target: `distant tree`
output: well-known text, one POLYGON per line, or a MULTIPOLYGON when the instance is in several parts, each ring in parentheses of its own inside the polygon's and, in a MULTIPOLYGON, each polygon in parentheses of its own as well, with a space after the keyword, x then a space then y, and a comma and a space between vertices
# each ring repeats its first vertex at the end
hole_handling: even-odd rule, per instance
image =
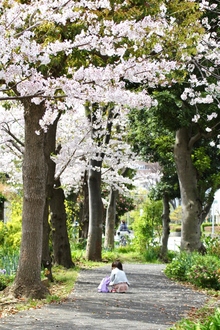
POLYGON ((162 230, 161 218, 162 208, 162 201, 151 201, 148 199, 145 203, 143 209, 143 214, 136 218, 133 224, 133 228, 135 233, 134 245, 141 253, 145 253, 146 249, 148 249, 154 244, 156 239, 160 239, 162 230))
POLYGON ((129 118, 130 118, 130 143, 132 144, 133 148, 144 161, 158 162, 160 166, 161 176, 159 182, 155 182, 154 186, 151 187, 149 196, 155 200, 163 200, 163 211, 161 215, 161 221, 163 225, 162 237, 161 256, 162 259, 166 260, 167 256, 167 247, 170 230, 170 202, 179 196, 179 192, 178 177, 177 178, 173 154, 174 134, 161 125, 158 124, 158 120, 152 110, 147 110, 144 109, 131 111, 129 118))

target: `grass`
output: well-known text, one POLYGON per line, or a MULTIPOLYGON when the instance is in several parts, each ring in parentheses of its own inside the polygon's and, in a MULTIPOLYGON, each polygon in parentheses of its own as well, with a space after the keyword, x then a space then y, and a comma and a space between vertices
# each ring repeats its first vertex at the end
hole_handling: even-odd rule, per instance
POLYGON ((220 309, 216 306, 218 306, 217 301, 215 301, 213 306, 213 300, 211 299, 207 304, 207 305, 197 310, 191 311, 186 319, 183 319, 176 323, 170 330, 219 330, 220 328, 220 309))
POLYGON ((22 310, 26 310, 32 308, 38 308, 45 304, 53 303, 57 303, 65 300, 72 291, 79 272, 79 267, 72 268, 67 270, 60 266, 58 267, 53 267, 54 282, 48 284, 49 289, 50 293, 45 299, 39 300, 35 299, 31 299, 27 300, 23 298, 21 299, 16 299, 10 296, 4 297, 3 292, 0 293, 0 318, 17 312, 22 310))

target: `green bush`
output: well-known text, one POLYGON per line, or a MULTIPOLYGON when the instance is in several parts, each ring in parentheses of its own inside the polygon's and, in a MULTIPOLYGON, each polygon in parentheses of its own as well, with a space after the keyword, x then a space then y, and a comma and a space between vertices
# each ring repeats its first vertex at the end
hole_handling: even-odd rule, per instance
POLYGON ((0 274, 0 291, 4 290, 4 289, 12 283, 14 279, 14 276, 9 275, 5 274, 0 274))
POLYGON ((181 252, 181 253, 176 255, 174 259, 172 260, 170 264, 167 265, 164 271, 164 272, 166 275, 168 277, 175 280, 182 281, 186 281, 187 279, 187 273, 192 266, 193 264, 193 255, 189 253, 185 252, 181 252))
POLYGON ((5 270, 6 269, 7 274, 10 275, 15 274, 17 270, 19 257, 19 253, 17 252, 18 253, 14 252, 16 253, 5 255, 3 256, 1 260, 2 266, 5 270))
POLYGON ((170 330, 219 330, 220 328, 220 309, 218 308, 217 307, 214 314, 202 320, 202 322, 200 321, 195 322, 190 320, 184 319, 177 323, 174 327, 170 328, 170 330))
POLYGON ((7 249, 5 245, 1 250, 0 248, 0 269, 5 269, 7 275, 14 275, 16 272, 18 266, 19 254, 19 250, 13 250, 10 248, 7 249))
POLYGON ((213 237, 209 236, 204 236, 203 240, 205 245, 207 254, 210 255, 218 257, 220 257, 220 242, 218 237, 211 238, 213 237))
POLYGON ((159 260, 160 252, 160 247, 158 246, 150 246, 144 253, 143 255, 145 260, 145 261, 150 262, 155 262, 159 260))
POLYGON ((189 282, 198 287, 204 288, 208 288, 217 290, 220 289, 220 263, 219 259, 215 256, 207 255, 202 255, 196 252, 190 253, 182 252, 174 258, 171 263, 167 265, 164 272, 166 276, 172 279, 180 281, 185 281, 189 282))
MULTIPOLYGON (((205 227, 212 227, 212 222, 203 222, 201 226, 202 231, 205 231, 205 227)), ((215 223, 214 222, 214 227, 219 225, 215 223)))
POLYGON ((146 249, 147 249, 152 245, 156 238, 160 239, 162 231, 161 219, 162 209, 162 201, 153 201, 147 200, 143 207, 143 215, 135 219, 133 225, 134 233, 135 231, 135 236, 132 243, 138 251, 145 254, 146 249))
POLYGON ((195 258, 194 263, 187 273, 187 280, 194 285, 198 287, 205 288, 209 288, 217 290, 220 289, 220 261, 214 256, 209 256, 211 255, 202 256, 200 255, 195 258))
POLYGON ((22 212, 22 208, 21 210, 22 202, 21 198, 18 194, 13 200, 10 201, 10 208, 9 217, 8 215, 9 220, 6 223, 0 222, 0 246, 3 247, 8 250, 8 249, 15 250, 20 246, 21 238, 21 232, 22 212))

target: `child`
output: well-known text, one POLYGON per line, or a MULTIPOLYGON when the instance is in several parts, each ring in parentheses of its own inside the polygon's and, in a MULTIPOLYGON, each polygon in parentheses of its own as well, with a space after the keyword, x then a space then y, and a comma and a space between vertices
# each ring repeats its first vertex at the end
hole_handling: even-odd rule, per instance
POLYGON ((124 271, 122 265, 120 261, 116 261, 112 263, 112 271, 110 277, 110 282, 109 286, 111 286, 112 287, 111 292, 113 292, 124 293, 128 291, 128 287, 130 284, 124 271))

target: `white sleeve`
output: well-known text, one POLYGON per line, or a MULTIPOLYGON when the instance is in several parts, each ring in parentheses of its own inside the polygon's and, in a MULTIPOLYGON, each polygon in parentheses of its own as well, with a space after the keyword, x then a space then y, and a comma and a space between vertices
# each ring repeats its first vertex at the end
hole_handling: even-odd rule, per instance
POLYGON ((110 275, 110 284, 112 285, 114 282, 115 276, 116 274, 114 269, 113 269, 110 275))

